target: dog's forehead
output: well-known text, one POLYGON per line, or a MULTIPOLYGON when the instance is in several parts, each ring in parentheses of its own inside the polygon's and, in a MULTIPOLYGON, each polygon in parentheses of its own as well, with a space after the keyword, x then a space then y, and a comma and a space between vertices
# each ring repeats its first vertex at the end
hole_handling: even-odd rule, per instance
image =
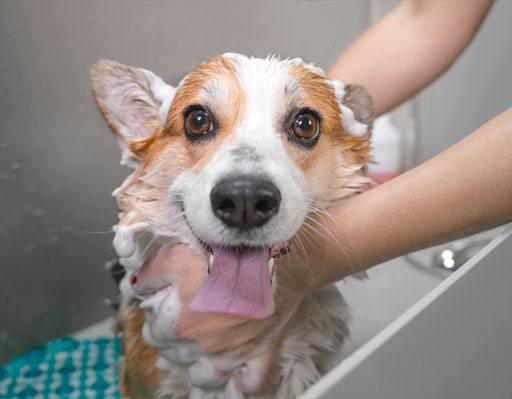
POLYGON ((335 92, 331 84, 325 77, 323 70, 310 64, 304 63, 301 59, 281 60, 276 57, 256 58, 233 53, 226 53, 198 66, 187 77, 180 86, 180 90, 188 93, 190 98, 195 93, 195 100, 200 99, 214 105, 227 106, 231 103, 236 103, 243 106, 247 112, 252 112, 256 106, 260 112, 266 110, 276 112, 280 107, 278 106, 294 99, 311 106, 316 103, 321 109, 326 99, 331 101, 331 105, 336 102, 335 92))
POLYGON ((281 61, 273 57, 269 57, 264 59, 258 58, 251 58, 235 54, 228 54, 221 56, 232 61, 236 67, 237 71, 237 77, 246 95, 252 97, 256 97, 262 94, 271 95, 282 94, 290 91, 290 87, 296 88, 294 79, 290 74, 290 66, 288 61, 281 61))

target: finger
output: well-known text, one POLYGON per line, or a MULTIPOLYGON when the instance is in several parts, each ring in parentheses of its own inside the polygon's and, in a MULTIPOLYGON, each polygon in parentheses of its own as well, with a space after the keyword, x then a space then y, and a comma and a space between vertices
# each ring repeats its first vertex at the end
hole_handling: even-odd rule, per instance
POLYGON ((143 266, 132 275, 131 280, 132 284, 137 291, 143 293, 153 293, 167 286, 172 283, 182 279, 185 274, 195 269, 201 269, 204 262, 200 256, 183 244, 178 244, 169 250, 161 253, 149 260, 145 262, 143 266))

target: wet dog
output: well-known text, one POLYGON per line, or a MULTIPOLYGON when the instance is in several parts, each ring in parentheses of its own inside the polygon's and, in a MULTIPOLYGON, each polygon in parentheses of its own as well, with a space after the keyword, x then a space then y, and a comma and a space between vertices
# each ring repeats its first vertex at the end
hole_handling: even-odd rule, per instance
POLYGON ((372 119, 371 101, 363 88, 327 79, 322 70, 298 59, 254 58, 228 53, 197 66, 174 88, 149 71, 102 59, 93 66, 91 77, 94 99, 111 129, 117 134, 122 151, 122 163, 136 169, 114 193, 121 211, 113 242, 126 273, 120 284, 122 301, 116 324, 123 333, 124 357, 121 370, 122 393, 127 397, 151 396, 181 398, 291 398, 297 396, 331 367, 347 332, 348 314, 343 298, 334 285, 308 292, 308 281, 315 269, 314 259, 307 259, 301 248, 301 240, 308 239, 308 229, 314 228, 314 215, 361 191, 366 180, 363 170, 369 159, 369 142, 372 119), (140 273, 152 261, 164 271, 154 281, 140 273), (197 266, 188 265, 186 250, 195 255, 197 266), (183 324, 185 316, 194 323, 183 324))

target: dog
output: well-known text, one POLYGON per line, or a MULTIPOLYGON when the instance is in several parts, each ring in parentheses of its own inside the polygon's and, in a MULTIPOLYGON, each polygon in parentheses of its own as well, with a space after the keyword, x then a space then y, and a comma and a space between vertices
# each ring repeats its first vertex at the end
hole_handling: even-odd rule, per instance
POLYGON ((340 346, 348 334, 349 310, 335 286, 308 291, 308 281, 316 266, 303 250, 300 242, 308 238, 308 229, 315 229, 312 216, 360 192, 368 181, 363 170, 370 159, 370 140, 373 117, 371 99, 362 87, 329 80, 321 69, 300 59, 256 58, 228 52, 196 66, 175 88, 152 72, 103 59, 92 67, 91 84, 95 102, 111 129, 116 133, 122 152, 122 163, 135 169, 114 193, 120 209, 120 220, 115 228, 114 246, 126 273, 120 283, 121 302, 116 321, 116 331, 122 332, 123 354, 120 382, 123 397, 222 398, 294 398, 335 365, 340 346), (141 269, 154 258, 166 263, 166 254, 181 245, 196 255, 200 265, 191 278, 187 264, 180 264, 181 271, 168 273, 168 280, 144 291, 138 287, 141 269), (185 334, 175 326, 185 313, 194 320, 190 327, 207 334, 185 334), (187 283, 198 287, 187 298, 182 289, 187 283), (209 326, 226 326, 218 330, 209 326))

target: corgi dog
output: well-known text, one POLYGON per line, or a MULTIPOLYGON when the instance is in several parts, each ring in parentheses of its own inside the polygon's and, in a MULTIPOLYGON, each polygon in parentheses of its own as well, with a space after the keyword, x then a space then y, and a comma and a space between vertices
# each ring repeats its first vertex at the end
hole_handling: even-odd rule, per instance
POLYGON ((348 334, 349 314, 344 300, 335 285, 308 291, 308 282, 315 270, 314 258, 309 260, 300 243, 308 238, 308 229, 315 229, 313 216, 361 191, 368 181, 363 172, 369 158, 371 127, 373 116, 371 99, 363 88, 328 79, 321 69, 298 59, 254 58, 228 52, 196 66, 175 88, 152 72, 102 59, 91 68, 91 87, 98 108, 118 138, 122 153, 122 163, 135 169, 114 193, 120 209, 119 222, 115 227, 114 247, 126 272, 120 283, 121 302, 115 327, 122 333, 123 356, 120 381, 123 398, 294 398, 334 366, 342 343, 348 334), (149 262, 160 262, 168 271, 141 289, 142 271, 149 262), (191 252, 198 261, 194 267, 182 256, 181 261, 169 261, 173 249, 191 252), (181 321, 185 316, 191 321, 185 327, 181 321))

